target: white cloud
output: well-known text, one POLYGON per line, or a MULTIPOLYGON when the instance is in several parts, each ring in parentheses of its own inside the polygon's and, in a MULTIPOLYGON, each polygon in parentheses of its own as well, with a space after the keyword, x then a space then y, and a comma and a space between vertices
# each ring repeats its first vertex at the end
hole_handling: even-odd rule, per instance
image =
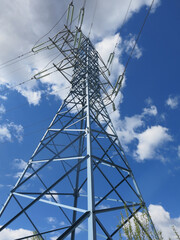
POLYGON ((35 91, 22 89, 18 91, 23 95, 23 96, 27 98, 29 104, 31 104, 35 105, 39 104, 41 97, 41 91, 35 91))
MULTIPOLYGON (((162 231, 163 238, 164 240, 168 240, 169 238, 174 239, 176 239, 176 236, 174 232, 173 231, 172 227, 173 225, 179 234, 180 232, 180 217, 174 218, 171 217, 169 212, 164 209, 161 205, 156 205, 150 204, 148 208, 150 214, 153 222, 154 223, 156 228, 158 231, 162 231)), ((7 228, 0 232, 0 239, 3 240, 11 240, 25 236, 31 235, 32 233, 31 231, 24 229, 13 230, 8 228, 7 228)), ((84 224, 82 224, 77 228, 76 232, 77 234, 86 229, 84 224)), ((58 237, 53 237, 50 239, 55 239, 58 237)), ((65 224, 60 224, 63 225, 65 224)))
MULTIPOLYGON (((146 159, 153 159, 151 158, 162 160, 160 161, 165 161, 164 155, 160 154, 161 147, 165 145, 168 142, 173 140, 171 135, 168 133, 168 129, 160 125, 150 126, 152 127, 147 127, 147 123, 148 119, 147 117, 155 117, 158 115, 158 111, 155 105, 150 105, 142 110, 142 113, 130 117, 126 117, 121 120, 119 111, 117 110, 111 114, 111 119, 124 148, 127 152, 129 151, 128 146, 132 142, 136 143, 137 141, 136 149, 133 154, 137 161, 143 161, 146 159)), ((153 102, 151 101, 149 104, 153 102)))
MULTIPOLYGON (((136 40, 135 36, 130 35, 129 38, 130 39, 125 40, 123 44, 124 44, 125 52, 129 55, 131 52, 135 44, 136 40)), ((138 46, 137 44, 134 49, 134 51, 132 57, 139 59, 142 55, 142 51, 138 46)))
POLYGON ((152 218, 153 222, 158 230, 163 232, 162 233, 164 238, 162 239, 168 240, 169 238, 173 239, 177 239, 177 238, 174 233, 172 229, 172 226, 175 226, 176 229, 179 234, 180 234, 180 217, 176 218, 171 218, 170 213, 165 210, 161 205, 151 205, 153 204, 149 205, 149 212, 152 218))
POLYGON ((166 104, 172 109, 176 109, 178 107, 179 103, 179 97, 177 96, 173 97, 171 96, 166 100, 166 104))
MULTIPOLYGON (((22 170, 21 172, 17 172, 13 177, 15 178, 19 178, 22 174, 22 170)), ((24 178, 26 178, 30 176, 32 174, 30 172, 26 172, 26 175, 25 173, 24 178)), ((20 187, 25 186, 25 188, 28 186, 23 185, 20 187)), ((34 175, 32 178, 33 178, 36 176, 34 175)))
POLYGON ((178 147, 178 156, 180 159, 180 144, 178 147))
POLYGON ((111 114, 111 118, 116 129, 119 137, 124 145, 131 143, 134 139, 138 139, 138 135, 139 133, 137 130, 141 127, 145 126, 145 118, 147 115, 152 116, 156 116, 158 112, 157 109, 155 105, 152 105, 147 108, 144 108, 141 114, 137 114, 133 116, 129 117, 125 117, 122 121, 120 118, 120 114, 118 110, 117 110, 111 114))
POLYGON ((48 217, 47 219, 48 223, 55 223, 56 222, 56 218, 52 217, 48 217))
MULTIPOLYGON (((177 239, 177 237, 174 232, 172 226, 174 226, 178 234, 180 234, 180 217, 175 218, 171 218, 170 213, 165 210, 162 205, 156 205, 150 204, 148 208, 148 211, 150 215, 154 225, 157 231, 157 233, 162 233, 163 238, 159 238, 162 239, 167 240, 171 239, 173 240, 177 239)), ((142 214, 142 212, 138 212, 136 215, 136 216, 142 224, 142 225, 146 226, 147 223, 149 228, 149 229, 153 230, 149 221, 148 220, 146 215, 142 214)), ((135 228, 136 229, 134 221, 134 219, 132 219, 131 218, 130 223, 132 227, 132 231, 135 233, 136 232, 135 228)), ((155 239, 155 237, 152 230, 152 234, 151 235, 152 239, 155 239)))
MULTIPOLYGON (((11 122, 6 119, 6 121, 7 123, 0 124, 0 142, 5 142, 7 141, 12 142, 13 140, 13 138, 15 138, 20 142, 22 142, 23 138, 23 130, 24 132, 22 125, 18 125, 13 122, 11 122)), ((0 120, 2 120, 2 116, 1 115, 5 113, 6 111, 6 110, 3 104, 0 104, 0 116, 0 120)))
MULTIPOLYGON (((113 5, 112 2, 107 0, 103 0, 103 4, 98 4, 95 17, 92 31, 94 35, 98 37, 102 37, 113 34, 117 31, 117 29, 121 27, 124 21, 124 18, 126 14, 129 3, 129 1, 125 0, 113 0, 113 5)), ((126 22, 136 13, 140 11, 144 6, 150 6, 150 5, 152 1, 150 0, 135 0, 137 1, 132 1, 132 3, 129 10, 129 13, 126 19, 126 22)), ((87 8, 89 9, 86 13, 87 19, 92 19, 92 12, 89 12, 90 9, 92 9, 95 4, 95 0, 91 1, 87 1, 87 8)), ((153 9, 155 10, 158 6, 159 6, 160 2, 159 0, 155 0, 153 9)), ((84 23, 86 23, 85 27, 87 28, 87 31, 89 31, 88 25, 89 27, 90 23, 91 22, 87 21, 84 23)))
POLYGON ((23 134, 24 130, 22 125, 18 125, 13 122, 12 122, 9 124, 8 125, 12 132, 15 138, 20 142, 22 142, 23 138, 23 134))
POLYGON ((32 232, 28 230, 20 228, 21 229, 13 230, 9 228, 5 228, 4 230, 0 232, 0 239, 3 240, 12 240, 26 236, 31 235, 32 235, 32 232))
POLYGON ((156 106, 153 105, 148 108, 144 108, 143 110, 143 114, 146 115, 150 115, 154 116, 152 115, 156 116, 158 113, 156 106))
POLYGON ((59 224, 61 225, 59 226, 64 226, 65 224, 64 220, 63 222, 62 220, 59 224))
POLYGON ((137 138, 138 134, 136 131, 139 127, 142 127, 144 123, 142 119, 141 115, 135 115, 131 117, 125 117, 124 120, 121 120, 117 122, 115 127, 119 130, 117 130, 118 135, 121 140, 124 145, 125 143, 125 145, 130 143, 135 139, 137 138))
POLYGON ((137 160, 142 161, 145 159, 149 159, 156 158, 157 155, 158 157, 157 149, 167 142, 172 141, 172 137, 168 134, 168 129, 159 125, 157 126, 153 126, 149 128, 148 128, 143 132, 139 134, 138 133, 137 139, 138 137, 139 142, 137 146, 137 149, 135 153, 137 160))
POLYGON ((24 131, 22 125, 17 125, 13 122, 9 122, 11 123, 5 123, 7 124, 0 125, 0 142, 4 142, 7 141, 11 142, 13 138, 15 138, 20 142, 22 142, 23 138, 23 133, 24 131))
POLYGON ((103 38, 101 41, 96 44, 96 48, 98 52, 99 52, 105 63, 107 63, 110 53, 112 53, 114 50, 114 48, 117 42, 120 44, 121 44, 122 40, 121 36, 119 34, 115 34, 115 35, 108 36, 103 38))
POLYGON ((115 34, 115 35, 108 36, 104 38, 99 42, 95 45, 96 50, 99 52, 105 64, 107 64, 110 54, 113 53, 115 46, 118 41, 119 45, 116 49, 114 57, 111 65, 109 66, 108 66, 111 73, 110 77, 109 75, 109 80, 113 83, 118 77, 123 72, 124 68, 123 64, 119 61, 121 61, 121 56, 123 51, 122 46, 122 39, 120 35, 119 34, 115 34))
POLYGON ((0 142, 11 141, 12 138, 9 130, 7 126, 5 125, 0 125, 0 142))
POLYGON ((58 240, 56 239, 60 236, 58 235, 53 237, 49 238, 52 240, 58 240))
MULTIPOLYGON (((124 70, 124 65, 121 63, 123 50, 122 38, 121 38, 120 34, 115 34, 106 37, 101 40, 100 42, 96 43, 95 47, 96 49, 100 54, 104 62, 108 66, 110 73, 109 79, 112 84, 116 84, 115 83, 118 79, 119 76, 122 75, 122 74, 124 70), (114 54, 114 56, 111 64, 107 64, 111 53, 114 53, 114 54), (114 52, 115 46, 116 46, 116 48, 115 52, 114 52), (118 43, 119 43, 117 47, 116 45, 118 43)), ((119 108, 120 103, 122 103, 123 97, 122 91, 120 91, 119 91, 114 102, 116 106, 117 109, 119 108)), ((124 78, 122 82, 121 90, 122 90, 123 87, 125 87, 125 82, 126 78, 124 75, 124 78)), ((110 104, 107 108, 107 109, 109 113, 112 112, 112 108, 110 104)), ((119 111, 117 110, 113 113, 112 117, 115 117, 116 113, 117 115, 119 111)), ((108 90, 109 94, 111 94, 111 90, 108 90)), ((99 118, 99 121, 103 120, 99 118)))
POLYGON ((3 95, 0 95, 0 99, 5 100, 7 100, 7 96, 3 95))
POLYGON ((3 104, 1 104, 0 107, 0 114, 4 114, 6 111, 6 110, 3 104))
POLYGON ((98 209, 102 210, 100 209, 106 209, 110 208, 110 205, 106 204, 107 205, 103 204, 100 204, 98 207, 98 209))
POLYGON ((24 160, 20 159, 14 159, 13 164, 14 167, 18 169, 23 170, 27 165, 27 164, 24 160))
MULTIPOLYGON (((55 193, 53 196, 56 201, 60 203, 60 200, 58 195, 56 195, 57 192, 55 190, 51 190, 50 193, 53 193, 51 194, 55 193)), ((47 195, 46 193, 45 198, 49 200, 49 201, 53 201, 53 199, 50 194, 47 195)))
MULTIPOLYGON (((64 12, 68 5, 67 0, 57 1, 51 3, 47 0, 33 0, 28 5, 20 0, 13 1, 7 0, 1 0, 0 16, 1 26, 1 31, 0 46, 3 46, 1 50, 0 62, 3 62, 7 59, 15 57, 30 50, 35 42, 52 28, 54 24, 64 12), (41 14, 39 14, 39 9, 42 9, 41 14)), ((108 0, 104 0, 102 4, 97 6, 91 37, 93 38, 94 42, 103 41, 105 37, 114 38, 116 41, 119 36, 121 42, 121 37, 117 34, 115 34, 120 28, 123 22, 129 3, 127 0, 114 0, 113 4, 108 0), (110 13, 111 17, 107 17, 110 13)), ((50 51, 45 54, 39 54, 31 58, 26 59, 13 65, 8 66, 8 68, 1 68, 1 72, 0 85, 5 86, 8 88, 16 85, 31 78, 36 72, 44 68, 50 60, 51 60, 55 57, 50 55, 50 51)), ((36 105, 39 104, 43 92, 41 87, 46 88, 46 94, 52 94, 61 98, 64 98, 64 91, 59 91, 57 95, 56 91, 64 82, 66 87, 66 82, 59 73, 58 77, 51 76, 40 80, 41 81, 31 81, 16 88, 16 90, 26 98, 30 104, 36 105), (52 85, 54 89, 50 89, 52 85)), ((92 14, 96 1, 97 0, 87 1, 83 26, 86 35, 89 33, 89 28, 91 24, 92 14)), ((149 0, 138 0, 132 2, 126 22, 136 13, 140 11, 145 6, 149 6, 152 2, 149 0)), ((114 59, 113 68, 117 70, 116 75, 121 71, 122 67, 118 60, 119 53, 114 59)), ((77 16, 84 1, 75 1, 75 11, 74 16, 77 16)), ((66 20, 66 15, 63 20, 58 24, 53 33, 49 33, 52 35, 62 29, 66 20)), ((161 0, 155 0, 154 9, 156 9, 161 0)), ((136 51, 136 57, 140 56, 140 52, 136 51)), ((45 41, 49 38, 47 36, 41 40, 45 41)), ((5 98, 1 94, 1 98, 5 98)))
POLYGON ((78 234, 83 231, 87 231, 87 230, 84 223, 81 223, 76 229, 76 234, 78 234))

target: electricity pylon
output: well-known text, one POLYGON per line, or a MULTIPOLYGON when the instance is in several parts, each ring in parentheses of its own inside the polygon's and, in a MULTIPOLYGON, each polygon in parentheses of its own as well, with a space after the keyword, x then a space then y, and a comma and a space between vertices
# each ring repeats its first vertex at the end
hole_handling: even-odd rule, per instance
MULTIPOLYGON (((49 75, 54 69, 60 72, 71 85, 71 89, 35 150, 26 167, 10 194, 0 213, 2 220, 0 231, 10 226, 30 229, 34 231, 33 235, 25 236, 18 239, 26 239, 33 236, 50 237, 52 233, 56 233, 56 240, 64 239, 69 236, 73 239, 86 239, 90 240, 103 239, 118 239, 118 233, 131 218, 136 218, 137 222, 147 238, 151 239, 150 235, 135 215, 146 207, 133 175, 132 171, 128 163, 114 127, 105 106, 113 102, 109 90, 112 86, 107 76, 108 69, 91 42, 79 29, 71 31, 67 27, 45 43, 35 47, 34 52, 55 48, 64 56, 51 67, 35 75, 37 79, 49 75), (45 224, 45 220, 51 216, 55 226, 45 224), (120 215, 124 215, 123 221, 120 215), (7 211, 8 215, 3 218, 7 211), (16 202, 18 208, 14 207, 16 202)), ((158 239, 156 231, 147 212, 156 239, 158 239)))

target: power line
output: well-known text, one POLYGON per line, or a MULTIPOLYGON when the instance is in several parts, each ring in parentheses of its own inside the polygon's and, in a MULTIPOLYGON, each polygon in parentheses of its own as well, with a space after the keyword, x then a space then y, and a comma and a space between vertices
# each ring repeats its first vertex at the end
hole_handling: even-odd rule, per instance
POLYGON ((51 32, 60 22, 64 17, 68 10, 69 9, 66 9, 62 16, 60 18, 50 30, 45 34, 37 40, 33 47, 33 49, 40 40, 41 40, 51 32))
POLYGON ((96 0, 95 8, 94 9, 93 16, 90 28, 88 36, 89 39, 91 32, 93 25, 96 12, 98 0, 96 0))
POLYGON ((155 0, 152 0, 151 4, 147 13, 144 20, 139 32, 134 44, 133 48, 132 49, 128 59, 125 66, 124 72, 125 72, 128 66, 129 62, 131 59, 136 46, 140 37, 146 22, 149 15, 151 11, 154 1, 155 0))
MULTIPOLYGON (((6 61, 0 64, 0 70, 4 68, 12 65, 23 60, 32 56, 36 54, 37 53, 32 52, 32 50, 27 52, 26 52, 16 57, 6 61), (28 55, 30 54, 30 56, 26 56, 28 55)), ((37 43, 50 33, 60 22, 64 17, 68 10, 69 9, 66 9, 63 14, 51 29, 45 34, 40 38, 37 40, 32 49, 37 45, 37 43)), ((85 8, 86 2, 86 0, 84 0, 83 8, 85 8)), ((71 21, 74 22, 77 18, 77 17, 71 21)), ((72 2, 73 4, 73 1, 72 2)))
MULTIPOLYGON (((131 5, 133 0, 130 0, 127 10, 125 16, 123 20, 123 24, 122 22, 121 29, 123 27, 126 21, 130 8, 131 5)), ((119 43, 119 39, 118 39, 115 45, 113 53, 114 52, 115 52, 116 49, 119 43)))
POLYGON ((14 63, 12 63, 12 62, 25 56, 31 53, 32 53, 32 51, 28 51, 30 52, 27 52, 16 57, 4 62, 0 64, 0 69, 4 68, 5 66, 4 65, 8 64, 8 66, 14 63))
POLYGON ((87 0, 84 0, 83 7, 84 8, 85 8, 87 0))
MULTIPOLYGON (((138 42, 141 35, 146 22, 152 9, 153 3, 154 5, 154 0, 152 0, 151 4, 145 17, 142 25, 135 41, 132 49, 130 53, 126 63, 124 69, 123 73, 119 76, 122 76, 120 77, 120 81, 119 84, 117 80, 117 83, 114 85, 117 86, 117 91, 113 100, 113 102, 116 97, 121 86, 120 84, 121 84, 123 79, 128 66, 133 54, 138 42)), ((116 90, 116 89, 114 87, 113 92, 114 94, 116 90)))
MULTIPOLYGON (((8 86, 8 89, 1 90, 0 93, 6 92, 6 91, 10 89, 14 89, 19 86, 27 83, 28 82, 32 81, 33 80, 39 80, 35 77, 37 76, 35 74, 34 76, 29 79, 28 79, 17 84, 12 86, 8 86)), ((45 68, 55 59, 58 57, 59 57, 60 54, 59 54, 54 58, 52 58, 54 59, 48 62, 48 64, 38 73, 41 73, 44 69, 45 68)), ((53 73, 58 71, 59 70, 55 70, 51 72, 46 75, 51 75, 53 73)), ((53 67, 49 68, 48 70, 52 68, 55 68, 53 67)))
MULTIPOLYGON (((15 72, 22 71, 20 70, 25 68, 24 67, 22 64, 21 67, 15 69, 11 71, 8 70, 8 75, 15 72)), ((45 56, 50 57, 58 54, 56 53, 52 53, 54 54, 48 54, 45 56)), ((38 61, 42 60, 43 59, 44 61, 44 57, 41 59, 42 58, 38 58, 38 61)), ((4 67, 7 67, 11 65, 13 65, 11 64, 7 66, 4 67)), ((18 61, 14 63, 12 64, 16 64, 18 61)), ((29 64, 32 64, 32 62, 29 62, 29 64)), ((44 66, 43 70, 45 68, 44 66)))
MULTIPOLYGON (((26 52, 16 57, 6 61, 0 64, 0 69, 2 69, 3 68, 7 66, 4 66, 8 64, 8 66, 13 64, 15 64, 11 62, 15 62, 14 61, 19 59, 19 61, 21 61, 20 59, 23 57, 29 55, 27 54, 31 54, 31 56, 35 54, 33 53, 32 55, 32 51, 27 51, 29 52, 26 52)), ((60 18, 52 28, 44 35, 40 38, 38 40, 34 45, 33 47, 42 39, 50 33, 59 23, 63 18, 67 12, 67 9, 66 9, 62 16, 60 18)), ((23 60, 26 58, 21 59, 23 60)), ((18 62, 17 60, 15 63, 18 62)))
MULTIPOLYGON (((110 71, 112 68, 113 61, 117 47, 119 43, 119 38, 118 38, 115 44, 114 49, 112 53, 111 52, 107 62, 107 66, 109 70, 109 73, 110 75, 110 71)), ((129 2, 127 10, 125 14, 124 19, 122 23, 121 28, 123 27, 126 21, 130 8, 131 4, 132 4, 132 0, 129 1, 131 2, 129 2)))

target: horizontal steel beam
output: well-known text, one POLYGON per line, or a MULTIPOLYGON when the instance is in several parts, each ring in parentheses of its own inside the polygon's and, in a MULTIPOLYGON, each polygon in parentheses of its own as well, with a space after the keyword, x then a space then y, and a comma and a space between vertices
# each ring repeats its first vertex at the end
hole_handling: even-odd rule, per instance
MULTIPOLYGON (((75 157, 60 158, 57 158, 52 160, 52 162, 60 161, 75 160, 83 159, 85 156, 77 156, 75 157)), ((30 163, 34 164, 43 162, 47 162, 51 159, 44 159, 42 160, 35 160, 30 163)))

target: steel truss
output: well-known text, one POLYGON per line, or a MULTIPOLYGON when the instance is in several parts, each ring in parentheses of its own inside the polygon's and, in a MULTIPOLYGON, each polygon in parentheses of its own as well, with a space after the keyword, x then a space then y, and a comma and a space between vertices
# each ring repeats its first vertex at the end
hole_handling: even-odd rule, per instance
MULTIPOLYGON (((40 236, 44 239, 49 239, 52 233, 56 234, 57 240, 64 239, 70 235, 71 240, 77 239, 81 239, 78 234, 81 230, 82 239, 94 240, 99 239, 118 239, 118 233, 131 218, 136 218, 137 222, 149 240, 152 238, 135 215, 144 209, 147 210, 144 202, 136 183, 131 169, 128 163, 121 145, 106 108, 107 104, 112 103, 107 88, 111 86, 107 76, 108 71, 102 60, 89 39, 84 36, 78 29, 72 32, 65 26, 65 29, 49 40, 49 41, 34 48, 33 51, 40 51, 45 49, 56 48, 60 51, 63 57, 58 63, 53 63, 52 67, 36 75, 36 79, 44 76, 54 69, 60 72, 71 84, 70 92, 60 107, 34 152, 22 174, 11 192, 6 202, 1 210, 0 215, 3 220, 0 231, 10 226, 17 227, 16 222, 22 228, 31 229, 35 231, 32 235, 24 236, 19 239, 26 239, 35 236, 40 236), (54 228, 50 223, 48 230, 45 226, 45 219, 50 216, 58 222, 54 228), (9 211, 8 219, 2 217, 9 211), (121 215, 124 215, 124 221, 121 220, 121 215), (73 72, 67 72, 73 69, 73 72), (15 202, 17 207, 14 207, 15 202)), ((156 239, 158 239, 155 228, 147 212, 156 239)))

